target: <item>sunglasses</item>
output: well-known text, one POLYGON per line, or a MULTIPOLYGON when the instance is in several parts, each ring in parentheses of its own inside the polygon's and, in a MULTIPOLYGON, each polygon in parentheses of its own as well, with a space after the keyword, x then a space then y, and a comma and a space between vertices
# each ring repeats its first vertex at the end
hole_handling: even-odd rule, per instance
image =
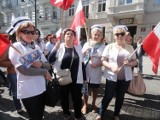
POLYGON ((23 30, 21 30, 22 33, 26 35, 31 35, 29 34, 34 35, 35 35, 35 31, 23 30))
POLYGON ((126 34, 123 32, 121 33, 115 33, 115 34, 118 38, 119 35, 124 36, 126 34))

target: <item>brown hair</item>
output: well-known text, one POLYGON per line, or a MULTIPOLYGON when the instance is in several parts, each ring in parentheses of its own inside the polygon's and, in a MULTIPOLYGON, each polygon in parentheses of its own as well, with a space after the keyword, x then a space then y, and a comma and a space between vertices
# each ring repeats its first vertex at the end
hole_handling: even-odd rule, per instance
POLYGON ((65 35, 68 31, 69 31, 73 32, 74 36, 76 36, 76 32, 72 29, 68 28, 66 28, 63 33, 64 37, 65 35))
POLYGON ((19 35, 20 31, 29 27, 33 27, 35 30, 35 27, 32 23, 28 22, 26 23, 25 23, 19 26, 17 30, 16 31, 16 40, 19 41, 20 37, 19 35))

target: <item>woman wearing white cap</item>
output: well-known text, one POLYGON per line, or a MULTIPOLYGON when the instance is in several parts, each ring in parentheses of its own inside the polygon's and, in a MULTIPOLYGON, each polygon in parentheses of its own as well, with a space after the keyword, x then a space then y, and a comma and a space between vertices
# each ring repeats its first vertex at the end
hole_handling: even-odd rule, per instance
POLYGON ((102 100, 99 112, 99 116, 95 119, 98 120, 106 119, 104 117, 104 116, 106 109, 108 106, 114 95, 116 95, 115 98, 116 98, 115 103, 114 116, 114 120, 120 120, 119 115, 121 108, 123 104, 125 92, 127 91, 130 81, 131 79, 132 81, 132 72, 131 67, 135 66, 137 63, 135 53, 128 61, 128 58, 134 50, 132 46, 128 44, 125 43, 126 27, 121 25, 122 26, 118 26, 114 27, 113 31, 115 42, 106 46, 102 55, 102 63, 105 68, 104 75, 107 81, 106 83, 104 96, 102 100), (124 65, 120 70, 119 68, 124 64, 124 65))
MULTIPOLYGON (((96 112, 97 108, 95 104, 98 93, 98 89, 100 86, 102 75, 102 67, 101 56, 103 51, 105 47, 104 43, 103 45, 102 37, 103 39, 102 27, 98 25, 95 25, 91 27, 91 38, 90 43, 85 43, 83 47, 82 52, 85 58, 87 54, 90 54, 89 57, 88 61, 86 61, 86 73, 88 85, 88 90, 90 94, 91 92, 92 100, 92 112, 96 112)), ((88 101, 88 96, 84 94, 83 97, 84 101, 83 99, 84 104, 82 109, 82 113, 85 114, 87 113, 88 101)))
MULTIPOLYGON (((28 68, 25 66, 20 62, 21 54, 11 47, 9 49, 9 58, 14 66, 16 71, 17 77, 17 98, 22 100, 22 102, 24 105, 29 116, 29 120, 42 120, 43 116, 44 108, 45 104, 44 97, 46 88, 45 85, 45 79, 50 80, 51 80, 51 76, 48 71, 49 68, 50 70, 50 65, 47 61, 44 55, 44 54, 41 53, 36 61, 32 62, 31 66, 28 68)), ((17 49, 24 55, 24 54, 28 54, 30 52, 35 53, 34 51, 37 50, 41 52, 41 50, 38 45, 35 45, 33 41, 35 32, 35 28, 31 21, 28 18, 24 17, 18 17, 18 18, 14 20, 12 24, 11 29, 8 29, 8 33, 11 34, 16 31, 16 36, 17 42, 12 45, 17 49)))

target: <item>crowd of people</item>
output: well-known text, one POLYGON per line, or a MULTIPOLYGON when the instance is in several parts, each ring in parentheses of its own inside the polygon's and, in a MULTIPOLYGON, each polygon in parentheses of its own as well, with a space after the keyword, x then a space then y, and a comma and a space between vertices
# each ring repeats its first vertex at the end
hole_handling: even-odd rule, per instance
POLYGON ((103 38, 103 31, 102 26, 98 25, 93 25, 91 28, 91 38, 87 41, 85 43, 76 45, 74 42, 76 39, 76 32, 70 28, 66 28, 63 32, 63 42, 57 40, 55 34, 49 34, 42 40, 40 30, 36 28, 30 19, 25 17, 19 17, 14 20, 11 27, 12 29, 9 28, 8 33, 11 37, 8 38, 12 41, 14 48, 10 46, 0 58, 0 67, 7 67, 7 75, 10 85, 10 89, 14 104, 16 110, 18 114, 23 114, 22 106, 20 100, 27 111, 30 120, 42 120, 45 107, 45 102, 46 80, 52 80, 52 72, 56 72, 67 68, 70 69, 72 81, 72 83, 60 87, 60 97, 61 105, 63 112, 64 116, 64 120, 71 120, 70 105, 69 96, 71 96, 73 102, 74 114, 74 120, 83 120, 84 118, 83 114, 89 113, 88 104, 88 96, 92 98, 91 104, 91 108, 92 112, 99 114, 95 120, 105 120, 104 115, 108 106, 114 95, 116 99, 115 102, 114 116, 114 120, 120 120, 120 111, 123 104, 125 94, 128 88, 129 84, 132 79, 133 69, 136 65, 139 68, 140 72, 143 72, 142 60, 142 56, 144 53, 143 49, 141 45, 142 41, 142 37, 138 37, 137 43, 134 43, 129 31, 126 26, 122 25, 116 26, 113 29, 114 43, 107 43, 106 38, 103 38), (106 78, 106 82, 105 89, 99 110, 99 112, 96 105, 96 101, 101 83, 102 75, 106 78), (26 67, 20 60, 21 56, 26 54, 31 53, 36 56, 36 50, 40 51, 36 60, 32 61, 33 62, 26 67), (83 84, 87 84, 88 88, 88 94, 82 93, 83 84), (130 57, 129 57, 136 48, 137 48, 137 52, 130 57), (102 71, 103 66, 105 69, 102 71))

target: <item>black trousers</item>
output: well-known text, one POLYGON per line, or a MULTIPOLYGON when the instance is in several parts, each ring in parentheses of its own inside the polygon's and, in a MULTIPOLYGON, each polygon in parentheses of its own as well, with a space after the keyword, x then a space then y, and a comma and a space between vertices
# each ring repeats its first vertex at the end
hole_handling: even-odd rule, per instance
POLYGON ((106 109, 108 106, 110 102, 114 96, 115 95, 116 95, 115 98, 116 96, 115 104, 114 115, 117 116, 119 115, 120 111, 124 101, 124 97, 125 93, 128 88, 130 81, 120 80, 116 81, 118 82, 111 81, 107 81, 106 83, 104 96, 102 100, 99 113, 103 119, 104 112, 105 114, 106 109))
POLYGON ((22 99, 22 103, 23 103, 26 110, 28 114, 29 118, 29 120, 42 120, 44 111, 45 104, 44 103, 44 97, 45 93, 43 93, 41 94, 33 97, 22 99))
POLYGON ((82 104, 82 94, 81 92, 82 86, 81 84, 71 83, 71 84, 63 86, 61 86, 61 105, 63 110, 63 114, 71 115, 70 114, 69 105, 69 96, 70 94, 73 102, 74 112, 74 114, 75 118, 79 118, 83 115, 81 114, 82 104))

